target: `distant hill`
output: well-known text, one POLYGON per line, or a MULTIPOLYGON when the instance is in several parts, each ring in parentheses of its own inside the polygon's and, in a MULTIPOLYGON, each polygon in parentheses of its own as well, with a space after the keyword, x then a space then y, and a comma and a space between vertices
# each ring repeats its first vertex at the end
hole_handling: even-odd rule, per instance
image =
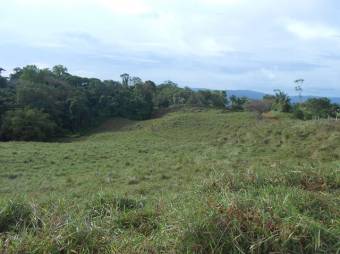
MULTIPOLYGON (((235 95, 235 96, 240 97, 246 97, 253 100, 259 100, 263 98, 266 94, 261 92, 250 90, 227 90, 228 97, 235 95)), ((340 104, 340 97, 327 97, 332 101, 330 102, 340 104)), ((308 95, 306 96, 302 96, 303 101, 304 101, 311 98, 323 98, 319 96, 314 96, 308 95)), ((295 103, 299 102, 300 100, 301 99, 297 96, 290 96, 292 102, 295 103)), ((195 91, 204 90, 208 90, 210 89, 200 88, 193 88, 191 89, 195 91)), ((269 93, 272 94, 274 93, 269 93)))
MULTIPOLYGON (((227 93, 228 97, 234 96, 241 97, 246 97, 250 99, 257 100, 262 99, 264 95, 266 95, 265 93, 249 90, 227 90, 227 93)), ((197 91, 201 91, 208 90, 210 89, 200 88, 192 88, 192 90, 197 91)))
MULTIPOLYGON (((229 97, 233 95, 237 96, 238 97, 247 97, 247 98, 255 100, 262 99, 264 95, 267 95, 265 93, 249 90, 228 90, 227 93, 229 97)), ((330 100, 334 103, 340 104, 340 97, 329 97, 330 100)), ((293 103, 297 103, 300 100, 298 96, 291 96, 291 100, 293 103)), ((321 98, 318 96, 304 96, 302 97, 303 101, 304 101, 310 98, 321 98)))
POLYGON ((235 95, 233 96, 242 97, 246 97, 250 99, 257 100, 261 99, 266 95, 265 93, 249 90, 227 90, 227 93, 229 97, 235 95))

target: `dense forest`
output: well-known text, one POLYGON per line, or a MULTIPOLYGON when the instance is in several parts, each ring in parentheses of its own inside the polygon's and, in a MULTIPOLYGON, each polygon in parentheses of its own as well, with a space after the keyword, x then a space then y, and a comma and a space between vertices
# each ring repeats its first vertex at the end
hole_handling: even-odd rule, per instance
POLYGON ((125 73, 121 75, 121 81, 105 80, 75 76, 69 73, 66 67, 59 65, 55 66, 51 69, 40 69, 32 64, 21 68, 15 68, 12 74, 8 78, 0 76, 0 140, 4 141, 15 140, 48 140, 85 130, 95 126, 105 119, 113 117, 120 117, 138 120, 150 119, 154 114, 160 110, 180 105, 187 105, 199 107, 209 107, 241 111, 247 110, 254 112, 260 119, 263 112, 274 111, 291 113, 294 117, 303 120, 326 118, 338 118, 340 113, 340 106, 332 103, 328 98, 312 98, 300 103, 292 104, 288 95, 279 90, 275 90, 275 95, 267 95, 262 100, 252 101, 246 98, 232 96, 229 101, 225 91, 219 91, 203 90, 195 91, 189 88, 182 88, 170 80, 158 85, 151 81, 144 81, 140 78, 131 76, 125 73))
POLYGON ((110 80, 103 81, 93 78, 87 78, 71 75, 64 66, 59 65, 49 69, 40 69, 32 64, 22 68, 15 68, 9 78, 0 77, 0 140, 45 140, 90 128, 96 125, 101 121, 111 117, 121 117, 139 120, 150 119, 156 110, 177 105, 182 105, 186 104, 198 106, 224 108, 227 102, 226 93, 221 91, 194 91, 188 88, 181 88, 169 80, 157 86, 153 81, 143 81, 137 77, 132 77, 128 74, 121 74, 121 82, 110 80))

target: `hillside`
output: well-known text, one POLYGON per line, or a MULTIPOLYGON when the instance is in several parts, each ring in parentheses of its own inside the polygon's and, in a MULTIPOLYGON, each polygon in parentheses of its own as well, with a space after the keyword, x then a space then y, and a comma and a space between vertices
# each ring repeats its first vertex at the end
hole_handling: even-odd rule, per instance
POLYGON ((68 139, 53 143, 23 142, 0 142, 0 191, 1 195, 0 230, 0 252, 15 253, 270 253, 336 253, 340 248, 340 211, 339 207, 340 167, 340 122, 294 120, 285 114, 269 115, 259 122, 251 113, 230 113, 219 110, 206 110, 186 108, 159 118, 145 121, 135 121, 120 119, 112 119, 92 133, 78 139, 68 139))

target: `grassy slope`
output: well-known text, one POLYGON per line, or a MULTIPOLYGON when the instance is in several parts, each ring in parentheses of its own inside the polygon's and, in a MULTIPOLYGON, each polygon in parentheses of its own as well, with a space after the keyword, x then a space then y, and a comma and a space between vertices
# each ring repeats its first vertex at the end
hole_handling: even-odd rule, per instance
POLYGON ((0 143, 0 190, 3 207, 0 213, 0 249, 6 249, 10 252, 40 252, 125 253, 249 253, 266 253, 273 251, 296 253, 335 253, 340 247, 339 187, 340 183, 340 124, 324 122, 300 122, 284 116, 258 121, 249 113, 225 113, 218 111, 183 110, 160 118, 143 122, 135 122, 119 119, 113 120, 91 135, 65 143, 0 143))

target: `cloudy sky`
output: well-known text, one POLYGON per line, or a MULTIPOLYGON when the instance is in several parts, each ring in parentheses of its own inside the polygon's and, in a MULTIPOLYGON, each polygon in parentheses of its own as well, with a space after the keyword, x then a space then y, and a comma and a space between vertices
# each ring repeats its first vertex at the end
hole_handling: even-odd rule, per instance
POLYGON ((71 73, 92 77, 118 80, 120 74, 126 72, 144 79, 151 79, 157 82, 172 80, 184 86, 219 89, 249 89, 267 92, 280 88, 294 95, 294 79, 305 78, 304 94, 331 96, 340 96, 340 1, 334 0, 90 0, 0 0, 0 66, 10 71, 13 67, 34 64, 40 67, 51 67, 56 64, 66 65, 71 73))

